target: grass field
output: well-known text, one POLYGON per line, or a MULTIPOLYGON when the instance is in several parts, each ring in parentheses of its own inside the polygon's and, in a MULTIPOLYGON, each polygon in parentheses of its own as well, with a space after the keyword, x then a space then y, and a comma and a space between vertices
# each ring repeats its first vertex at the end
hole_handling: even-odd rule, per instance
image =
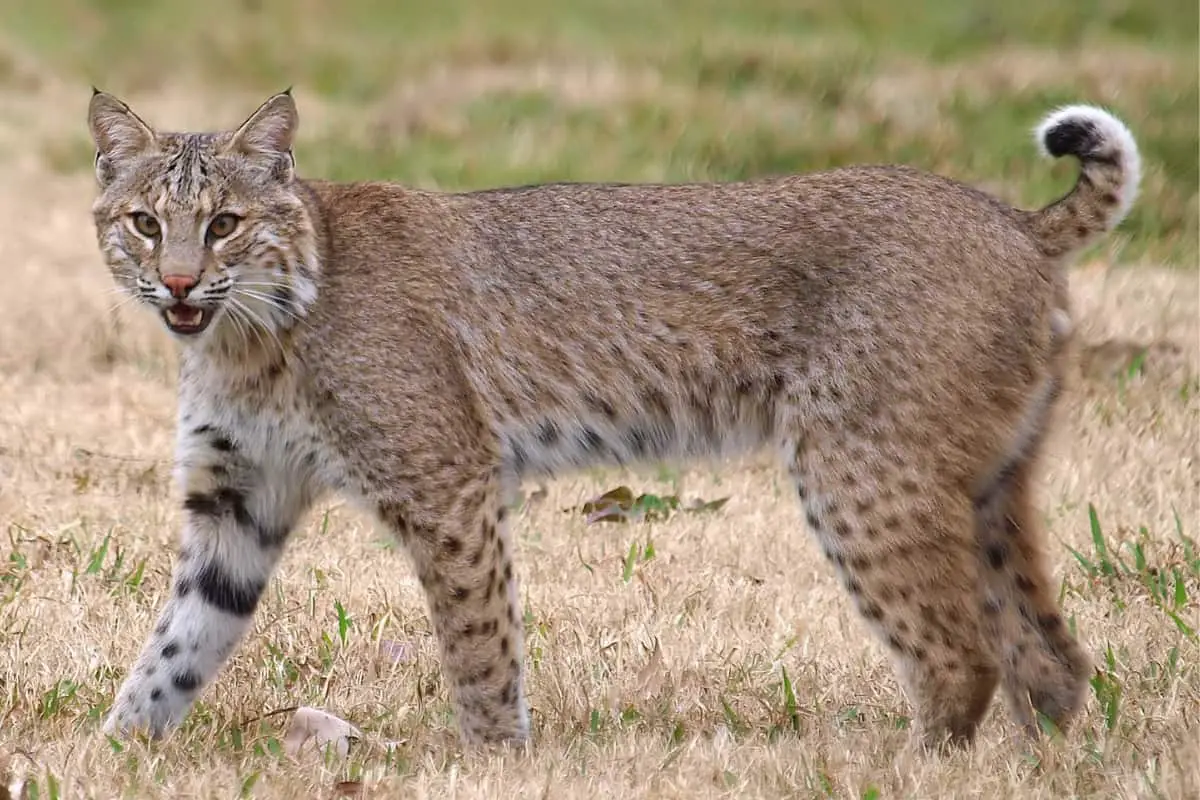
POLYGON ((1200 199, 1197 7, 1191 0, 927 1, 917 9, 866 0, 382 2, 0 0, 0 291, 9 303, 0 326, 0 798, 15 797, 719 797, 1200 797, 1200 199), (459 753, 419 589, 404 557, 365 520, 337 503, 322 507, 303 524, 243 648, 176 737, 160 744, 106 741, 97 726, 166 593, 179 517, 169 475, 174 418, 172 345, 147 313, 118 313, 91 234, 91 151, 83 118, 92 83, 117 93, 162 127, 229 127, 269 93, 294 83, 302 118, 301 173, 338 178, 389 177, 426 187, 467 188, 538 181, 726 179, 860 162, 901 161, 966 180, 1023 206, 1048 203, 1072 183, 1075 166, 1039 160, 1028 132, 1050 106, 1075 100, 1108 105, 1134 129, 1147 164, 1142 195, 1122 229, 1083 258, 1072 276, 1082 347, 1041 491, 1064 607, 1098 664, 1085 716, 1066 738, 1026 751, 998 706, 971 752, 930 760, 906 751, 908 710, 884 655, 851 610, 770 460, 587 474, 527 488, 516 522, 525 598, 534 743, 530 753, 484 758, 459 753), (642 492, 728 502, 719 509, 648 522, 588 525, 571 507, 620 483, 642 492), (318 706, 357 725, 364 734, 346 759, 285 752, 289 708, 318 706))

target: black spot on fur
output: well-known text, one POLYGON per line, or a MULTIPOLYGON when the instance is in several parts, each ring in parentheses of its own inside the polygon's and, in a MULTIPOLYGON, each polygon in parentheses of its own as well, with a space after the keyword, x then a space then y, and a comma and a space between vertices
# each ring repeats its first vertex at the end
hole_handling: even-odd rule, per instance
POLYGON ((554 422, 544 422, 539 427, 536 434, 537 441, 544 446, 552 446, 558 442, 560 435, 559 427, 554 422))
POLYGON ((529 462, 528 454, 523 445, 513 440, 510 444, 510 452, 511 450, 510 463, 511 469, 519 475, 527 471, 529 462))
POLYGON ((154 702, 158 702, 162 699, 163 693, 160 688, 156 688, 151 691, 150 696, 150 700, 154 702))
POLYGON ((231 439, 222 434, 214 434, 210 439, 210 443, 213 448, 222 452, 229 452, 234 451, 235 447, 231 439))
POLYGON ((290 286, 285 285, 275 286, 275 296, 279 306, 284 309, 291 310, 296 302, 295 295, 290 286))
POLYGON ((178 643, 174 642, 170 642, 161 649, 161 656, 165 659, 170 659, 177 655, 179 648, 178 643))
POLYGON ((627 448, 637 457, 645 457, 651 453, 653 438, 647 428, 641 427, 634 427, 627 432, 626 437, 627 448))
POLYGON ((175 688, 182 692, 187 693, 194 692, 199 688, 201 681, 200 676, 189 670, 177 674, 173 677, 172 682, 175 688))
POLYGON ((1058 629, 1062 624, 1062 618, 1055 614, 1042 614, 1037 616, 1037 624, 1042 630, 1052 632, 1058 629))
POLYGON ((226 516, 231 516, 239 527, 253 532, 262 548, 277 547, 285 541, 290 531, 288 528, 278 528, 258 524, 247 508, 245 494, 239 490, 231 487, 222 487, 210 493, 194 492, 187 495, 184 504, 185 509, 194 514, 216 520, 226 516))
POLYGON ((883 618, 883 609, 879 604, 872 602, 865 602, 862 607, 861 614, 868 620, 877 621, 883 618))
POLYGON ((1008 546, 1002 542, 997 542, 988 545, 985 550, 985 556, 990 567, 995 570, 1001 570, 1009 558, 1008 546))
POLYGON ((215 517, 219 515, 220 509, 214 495, 209 493, 199 493, 197 492, 188 494, 184 502, 184 507, 187 511, 202 516, 215 517))
POLYGON ((584 427, 582 435, 582 443, 585 449, 592 452, 600 450, 603 445, 603 439, 597 431, 590 427, 584 427))
POLYGON ((847 559, 846 562, 852 570, 859 572, 866 572, 870 570, 874 567, 874 563, 870 557, 865 555, 856 555, 847 559))
POLYGON ((227 613, 242 617, 251 615, 254 611, 264 587, 261 582, 242 582, 235 579, 214 562, 209 562, 194 577, 195 585, 207 603, 227 613))
POLYGON ((602 414, 610 420, 615 419, 617 415, 614 406, 606 399, 597 395, 588 393, 585 401, 592 409, 602 414))
POLYGON ((240 526, 251 528, 255 527, 254 521, 246 506, 246 497, 241 491, 230 487, 222 487, 212 492, 206 493, 194 492, 187 495, 184 504, 185 509, 197 515, 218 518, 226 514, 231 514, 240 526))

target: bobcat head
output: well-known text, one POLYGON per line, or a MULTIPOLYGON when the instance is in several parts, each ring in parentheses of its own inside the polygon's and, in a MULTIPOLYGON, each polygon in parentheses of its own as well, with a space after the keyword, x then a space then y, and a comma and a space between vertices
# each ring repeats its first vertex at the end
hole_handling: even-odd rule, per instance
POLYGON ((96 150, 95 166, 100 192, 92 208, 99 246, 119 288, 155 310, 175 337, 194 342, 217 336, 246 343, 274 335, 303 317, 315 296, 318 264, 315 232, 295 176, 292 146, 299 118, 290 90, 271 97, 235 131, 214 133, 157 133, 117 97, 95 90, 89 106, 88 122, 96 150))

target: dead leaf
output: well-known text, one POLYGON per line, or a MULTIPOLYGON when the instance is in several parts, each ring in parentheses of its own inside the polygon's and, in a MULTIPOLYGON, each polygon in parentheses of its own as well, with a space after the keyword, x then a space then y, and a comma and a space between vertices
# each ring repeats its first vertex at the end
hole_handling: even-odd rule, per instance
POLYGON ((640 521, 650 522, 667 520, 676 510, 691 513, 704 513, 719 510, 729 501, 728 497, 707 501, 698 498, 685 506, 677 495, 659 495, 651 493, 635 494, 629 486, 621 485, 589 500, 580 506, 563 509, 566 513, 579 512, 585 515, 586 523, 609 522, 626 523, 640 521))
POLYGON ((627 486, 618 486, 584 503, 579 509, 586 517, 587 524, 593 524, 600 521, 621 521, 627 518, 634 504, 635 499, 632 490, 627 486))
POLYGON ((348 755, 351 740, 356 740, 362 737, 361 732, 351 724, 329 713, 310 707, 301 707, 296 710, 283 742, 285 752, 295 758, 309 739, 313 739, 320 749, 332 743, 340 756, 344 758, 348 755))
POLYGON ((334 784, 331 796, 335 798, 352 797, 361 797, 364 792, 364 786, 361 781, 349 780, 343 780, 334 784))
POLYGON ((729 496, 708 501, 698 498, 684 509, 689 512, 696 513, 712 512, 720 509, 730 500, 729 496))

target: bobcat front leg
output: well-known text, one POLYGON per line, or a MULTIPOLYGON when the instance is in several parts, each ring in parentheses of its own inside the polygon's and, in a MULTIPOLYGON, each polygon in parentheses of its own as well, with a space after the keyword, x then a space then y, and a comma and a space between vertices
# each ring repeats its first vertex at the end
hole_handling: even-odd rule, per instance
POLYGON ((206 424, 186 433, 181 444, 180 467, 185 494, 185 524, 171 594, 135 664, 118 693, 104 727, 111 734, 143 730, 158 739, 181 723, 198 694, 213 679, 249 627, 260 597, 282 553, 287 536, 304 507, 295 488, 300 483, 295 476, 270 476, 241 458, 232 440, 206 424))

